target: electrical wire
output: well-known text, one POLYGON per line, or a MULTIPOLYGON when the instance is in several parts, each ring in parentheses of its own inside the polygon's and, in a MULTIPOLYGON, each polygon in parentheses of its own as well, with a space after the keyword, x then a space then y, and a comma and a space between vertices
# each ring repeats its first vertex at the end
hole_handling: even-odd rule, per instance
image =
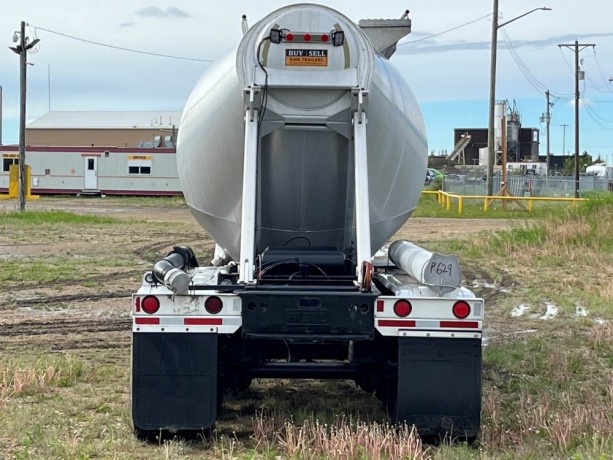
POLYGON ((33 31, 40 30, 67 38, 91 44, 118 50, 141 54, 160 57, 201 62, 213 62, 213 60, 178 56, 144 51, 102 43, 78 37, 34 25, 27 24, 35 29, 33 31))
POLYGON ((550 90, 550 87, 542 83, 529 69, 525 63, 524 63, 512 42, 507 32, 503 29, 501 29, 501 33, 507 47, 513 59, 521 72, 531 85, 540 93, 542 93, 549 90, 551 95, 556 98, 567 97, 571 97, 572 95, 568 93, 563 93, 550 90))
POLYGON ((586 104, 584 107, 586 111, 592 120, 599 126, 604 129, 611 130, 613 130, 613 121, 604 118, 595 111, 591 106, 586 104), (607 123, 611 125, 612 126, 603 126, 602 122, 603 123, 607 123))
POLYGON ((575 74, 575 70, 571 65, 563 51, 561 46, 558 46, 558 48, 567 66, 573 75, 575 74))
POLYGON ((260 107, 258 114, 258 129, 259 129, 264 118, 267 106, 268 98, 268 79, 269 75, 263 64, 262 60, 260 58, 260 54, 262 45, 266 40, 270 41, 271 37, 269 36, 263 38, 259 43, 256 52, 256 56, 258 64, 264 73, 265 75, 265 80, 262 91, 263 91, 260 107))
POLYGON ((596 86, 592 80, 591 80, 587 74, 586 77, 589 81, 591 86, 599 92, 604 94, 608 94, 613 92, 612 87, 611 89, 611 84, 605 76, 602 70, 600 65, 596 54, 595 47, 592 47, 593 55, 599 73, 604 82, 604 84, 600 86, 596 86), (603 88, 606 88, 606 91, 603 91, 603 88))
POLYGON ((502 35, 506 45, 511 55, 517 66, 521 72, 530 84, 540 93, 541 93, 547 90, 547 87, 540 82, 529 70, 523 62, 517 53, 508 35, 504 29, 502 29, 502 35))
POLYGON ((415 43, 427 40, 444 34, 461 28, 472 24, 488 17, 492 15, 492 12, 485 15, 463 24, 457 26, 447 30, 434 34, 418 39, 406 42, 400 43, 396 46, 401 46, 415 43))

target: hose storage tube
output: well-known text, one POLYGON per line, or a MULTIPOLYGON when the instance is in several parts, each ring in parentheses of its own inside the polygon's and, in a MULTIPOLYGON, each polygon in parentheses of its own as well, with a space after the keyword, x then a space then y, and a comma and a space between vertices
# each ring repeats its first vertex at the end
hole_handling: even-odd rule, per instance
POLYGON ((442 294, 450 292, 460 287, 462 275, 458 259, 455 255, 444 255, 431 252, 412 243, 405 240, 397 240, 390 245, 388 253, 390 259, 393 263, 422 284, 426 285, 436 292, 442 294))

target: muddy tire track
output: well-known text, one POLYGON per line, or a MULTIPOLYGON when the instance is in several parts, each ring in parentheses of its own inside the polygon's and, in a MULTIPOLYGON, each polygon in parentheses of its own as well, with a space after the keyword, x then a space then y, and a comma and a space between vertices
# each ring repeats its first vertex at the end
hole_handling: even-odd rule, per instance
POLYGON ((50 305, 60 303, 87 301, 91 301, 104 299, 121 298, 126 298, 126 303, 129 304, 129 299, 134 291, 132 290, 126 290, 122 291, 81 294, 75 294, 41 297, 25 299, 14 299, 7 302, 0 302, 0 308, 4 305, 10 305, 19 308, 34 308, 46 305, 50 305))
POLYGON ((107 317, 92 318, 82 317, 75 319, 56 318, 41 320, 23 320, 19 322, 0 324, 0 350, 30 347, 34 344, 53 350, 64 350, 128 348, 130 344, 131 318, 127 317, 107 317))

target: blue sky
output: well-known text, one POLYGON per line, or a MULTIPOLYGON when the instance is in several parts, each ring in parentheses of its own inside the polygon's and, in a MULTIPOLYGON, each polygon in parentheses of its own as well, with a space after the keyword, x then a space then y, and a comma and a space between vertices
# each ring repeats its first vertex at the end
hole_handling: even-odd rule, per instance
MULTIPOLYGON (((0 84, 3 88, 3 143, 16 143, 19 102, 18 57, 8 49, 21 20, 29 23, 28 36, 41 38, 35 54, 29 55, 28 80, 28 119, 37 118, 50 110, 181 110, 191 89, 208 64, 233 48, 241 39, 240 18, 245 12, 251 25, 270 11, 289 2, 238 0, 227 2, 221 10, 218 2, 178 0, 172 2, 156 0, 56 1, 22 0, 5 9, 0 17, 0 50, 0 84), (50 31, 113 46, 195 59, 185 60, 138 54, 75 40, 50 31)), ((500 0, 501 23, 535 8, 549 6, 553 11, 537 11, 499 29, 496 97, 517 104, 525 127, 540 127, 539 118, 546 108, 545 89, 552 91, 551 151, 561 155, 564 138, 562 125, 566 124, 566 151, 574 151, 574 55, 571 50, 557 47, 561 43, 593 43, 597 46, 580 52, 586 79, 581 84, 582 99, 580 148, 613 163, 613 83, 607 80, 613 77, 613 34, 610 23, 613 12, 613 3, 596 0, 538 0, 500 0)), ((425 0, 373 2, 369 0, 321 1, 357 21, 363 18, 398 18, 408 7, 413 24, 413 33, 403 39, 392 60, 409 83, 422 107, 429 135, 429 149, 436 151, 453 149, 453 127, 486 127, 488 119, 489 69, 492 0, 476 0, 469 3, 455 0, 425 0)), ((541 153, 545 152, 544 124, 541 136, 541 153)))

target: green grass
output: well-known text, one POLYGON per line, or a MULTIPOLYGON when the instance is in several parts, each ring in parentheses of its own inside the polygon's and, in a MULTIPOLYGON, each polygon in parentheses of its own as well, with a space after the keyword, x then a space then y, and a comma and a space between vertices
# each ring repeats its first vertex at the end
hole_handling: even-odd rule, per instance
MULTIPOLYGON (((503 232, 485 233, 469 239, 431 243, 429 249, 458 254, 467 273, 496 281, 511 277, 514 281, 511 291, 486 300, 486 329, 491 338, 484 350, 483 375, 483 421, 480 442, 476 447, 446 444, 421 448, 412 458, 435 459, 544 459, 605 460, 613 457, 613 323, 597 324, 594 317, 613 319, 612 253, 613 249, 613 196, 598 194, 578 206, 563 204, 533 213, 514 211, 522 222, 503 232), (562 308, 559 317, 545 321, 529 317, 511 318, 510 309, 520 303, 541 306, 550 301, 562 308), (591 311, 587 318, 574 318, 574 308, 579 303, 591 311)), ((156 458, 359 459, 375 458, 374 441, 383 458, 400 458, 398 452, 414 441, 407 433, 385 431, 385 415, 377 400, 348 382, 315 382, 309 384, 281 381, 257 381, 247 393, 228 395, 211 441, 177 441, 148 445, 135 440, 130 427, 129 382, 130 350, 126 347, 57 352, 32 346, 2 350, 0 389, 6 389, 0 401, 0 457, 15 458, 156 458), (330 455, 329 445, 344 449, 342 455, 330 455), (31 384, 15 387, 15 377, 31 384), (344 432, 334 431, 344 419, 344 432)), ((71 212, 41 228, 38 218, 0 218, 0 227, 8 231, 8 244, 22 234, 27 243, 50 240, 48 228, 68 229, 86 241, 96 241, 104 233, 107 246, 123 248, 117 259, 104 252, 86 257, 58 256, 2 260, 1 278, 16 285, 31 278, 89 285, 104 268, 136 266, 136 256, 126 248, 160 244, 165 234, 151 235, 147 226, 123 220, 94 221, 73 222, 71 212)), ((435 199, 419 202, 423 215, 441 210, 435 199)), ((485 213, 474 208, 472 217, 510 217, 509 212, 485 213)))
MULTIPOLYGON (((103 257, 99 258, 89 257, 53 257, 46 259, 36 259, 22 258, 3 261, 0 273, 0 282, 10 282, 14 283, 21 282, 52 283, 66 281, 80 282, 84 278, 100 273, 100 268, 119 267, 133 267, 136 263, 131 259, 111 258, 103 257)), ((0 292, 4 289, 0 288, 0 292)))
POLYGON ((428 248, 440 252, 457 254, 466 268, 479 270, 486 265, 492 280, 509 272, 520 286, 505 297, 520 303, 528 297, 538 297, 543 302, 550 301, 563 308, 567 315, 572 315, 577 305, 585 307, 592 313, 613 319, 613 286, 611 282, 613 266, 610 262, 613 258, 613 195, 597 195, 585 203, 557 209, 547 215, 496 233, 483 233, 469 240, 433 242, 428 248))
POLYGON ((14 211, 4 212, 0 211, 0 225, 6 225, 19 222, 39 225, 42 224, 73 224, 77 225, 92 224, 113 224, 119 222, 116 218, 104 216, 97 216, 85 214, 78 214, 61 210, 53 210, 35 211, 27 210, 23 212, 14 211))

